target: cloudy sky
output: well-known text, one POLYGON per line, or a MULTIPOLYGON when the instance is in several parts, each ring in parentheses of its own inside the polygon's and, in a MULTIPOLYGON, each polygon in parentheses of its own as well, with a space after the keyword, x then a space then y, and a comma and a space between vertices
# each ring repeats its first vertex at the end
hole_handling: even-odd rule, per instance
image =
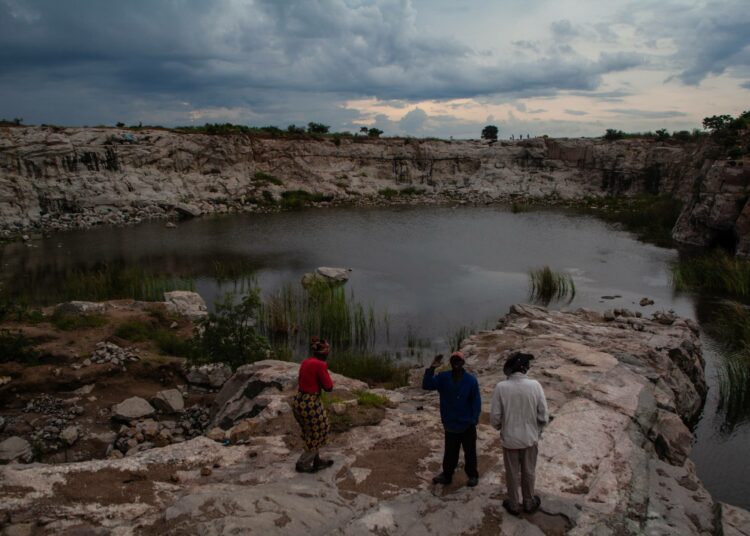
POLYGON ((596 136, 611 127, 629 131, 695 129, 706 115, 750 110, 750 7, 747 0, 622 0, 0 0, 0 118, 22 118, 26 124, 111 125, 119 121, 170 126, 226 121, 257 126, 324 122, 336 130, 356 131, 362 126, 378 126, 388 135, 402 135, 477 138, 484 124, 497 124, 501 137, 522 134, 562 136, 596 136))

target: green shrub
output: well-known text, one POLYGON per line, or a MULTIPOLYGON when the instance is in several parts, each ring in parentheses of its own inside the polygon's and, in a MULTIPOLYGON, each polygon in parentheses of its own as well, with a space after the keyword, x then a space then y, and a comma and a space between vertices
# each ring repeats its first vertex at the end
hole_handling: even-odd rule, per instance
POLYGON ((575 284, 570 274, 556 272, 549 268, 549 266, 544 266, 543 268, 531 270, 529 274, 530 284, 530 295, 531 299, 546 306, 552 301, 562 300, 567 298, 569 303, 575 297, 576 291, 575 284))
POLYGON ((357 393, 357 401, 358 405, 366 407, 384 407, 388 406, 390 402, 388 398, 369 391, 361 391, 357 393))
POLYGON ((623 131, 615 129, 607 129, 603 138, 610 141, 622 139, 625 137, 625 133, 623 131))
POLYGON ((235 303, 232 294, 227 294, 222 302, 216 304, 216 309, 201 325, 195 337, 195 353, 190 357, 197 362, 223 362, 235 369, 239 366, 266 358, 270 349, 268 341, 257 329, 261 304, 257 289, 252 289, 239 303, 235 303))
POLYGON ((412 186, 401 189, 398 194, 405 196, 418 195, 424 194, 426 190, 421 188, 417 188, 413 186, 412 186))
POLYGON ((34 348, 34 341, 19 331, 14 332, 0 328, 0 363, 16 362, 28 365, 32 365, 38 363, 39 354, 34 348))
POLYGON ((167 328, 159 326, 158 324, 147 324, 137 319, 133 319, 125 322, 119 326, 115 332, 115 336, 134 342, 153 341, 162 354, 181 357, 192 357, 196 352, 194 339, 181 337, 175 332, 167 328))
POLYGON ((334 196, 317 193, 312 193, 302 190, 293 190, 289 191, 286 191, 281 194, 281 202, 282 208, 291 210, 300 209, 312 203, 327 202, 332 200, 334 196))
POLYGON ((254 182, 261 184, 267 184, 282 185, 283 183, 281 180, 274 176, 263 172, 258 171, 254 175, 254 182))
POLYGON ((388 199, 390 199, 395 197, 399 195, 399 191, 391 188, 386 188, 378 191, 379 195, 388 199))

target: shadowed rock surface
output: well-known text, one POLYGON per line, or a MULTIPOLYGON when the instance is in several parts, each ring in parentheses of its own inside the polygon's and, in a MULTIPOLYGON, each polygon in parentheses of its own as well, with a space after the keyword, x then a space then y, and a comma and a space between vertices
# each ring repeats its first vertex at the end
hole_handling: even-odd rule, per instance
POLYGON ((123 224, 158 218, 182 218, 222 212, 269 210, 269 203, 281 202, 283 192, 300 190, 323 195, 332 202, 354 204, 412 203, 421 204, 451 201, 481 203, 519 199, 577 200, 589 196, 649 194, 667 194, 687 204, 673 234, 678 241, 703 246, 719 243, 744 255, 750 254, 750 207, 747 157, 729 161, 711 141, 678 143, 641 139, 618 140, 537 138, 512 142, 497 142, 363 138, 278 139, 241 135, 186 134, 162 129, 144 129, 137 132, 108 128, 0 127, 0 233, 12 235, 31 229, 63 229, 103 224, 123 224), (383 196, 378 193, 390 189, 392 193, 411 188, 409 195, 383 196))
MULTIPOLYGON (((466 488, 464 476, 459 473, 450 487, 432 486, 430 479, 439 470, 443 441, 436 395, 417 388, 422 370, 414 370, 412 386, 393 391, 375 390, 391 400, 375 425, 345 428, 325 450, 336 462, 332 469, 312 475, 295 473, 293 464, 302 446, 288 405, 298 365, 270 360, 243 367, 226 383, 214 404, 214 420, 231 408, 240 420, 226 434, 216 428, 216 439, 223 442, 233 429, 244 428, 227 447, 204 436, 119 459, 56 465, 11 465, 0 468, 1 519, 8 526, 31 524, 42 534, 61 534, 66 530, 103 529, 103 534, 338 534, 343 535, 498 534, 613 534, 748 534, 749 512, 715 502, 701 484, 687 455, 692 435, 684 422, 694 418, 704 396, 700 343, 692 324, 676 317, 670 322, 644 319, 638 324, 606 319, 594 311, 553 312, 539 307, 516 305, 493 331, 479 332, 463 342, 469 369, 478 375, 485 407, 478 429, 480 486, 466 488), (503 378, 502 364, 509 351, 522 349, 537 355, 530 374, 543 384, 554 420, 543 432, 536 485, 543 502, 541 512, 519 518, 509 516, 503 511, 504 479, 499 433, 488 425, 488 404, 494 384, 503 378), (251 418, 242 412, 262 405, 251 418)), ((337 395, 344 399, 364 385, 337 377, 337 395)), ((344 412, 355 408, 344 402, 344 412)))

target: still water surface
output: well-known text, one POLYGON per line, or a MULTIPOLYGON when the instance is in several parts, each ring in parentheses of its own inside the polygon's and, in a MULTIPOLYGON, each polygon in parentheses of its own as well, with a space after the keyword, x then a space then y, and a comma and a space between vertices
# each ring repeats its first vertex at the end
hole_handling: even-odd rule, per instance
MULTIPOLYGON (((669 263, 677 258, 677 252, 643 243, 597 219, 553 210, 513 214, 505 208, 439 208, 333 209, 262 215, 241 215, 189 221, 169 230, 160 222, 125 228, 101 228, 57 234, 30 248, 15 243, 0 248, 0 272, 6 280, 34 272, 36 286, 56 285, 55 276, 72 267, 83 269, 104 262, 141 267, 164 274, 193 276, 197 290, 210 304, 229 287, 217 283, 212 267, 218 262, 241 262, 256 269, 258 286, 267 294, 290 282, 296 285, 302 275, 320 265, 352 268, 347 288, 359 302, 372 306, 379 317, 388 315, 388 337, 379 331, 377 346, 403 352, 408 334, 428 342, 423 350, 425 359, 435 352, 446 350, 447 338, 460 327, 489 328, 515 303, 528 301, 528 269, 546 265, 572 274, 578 291, 572 303, 557 306, 566 309, 626 307, 648 313, 658 309, 672 309, 680 315, 696 319, 698 300, 688 294, 675 294, 669 283, 669 263), (655 306, 642 308, 637 303, 645 295, 655 300, 655 306)), ((750 467, 745 456, 750 448, 750 426, 745 423, 723 432, 721 415, 717 414, 716 381, 717 354, 706 343, 707 374, 711 388, 703 416, 696 429, 696 441, 692 457, 705 484, 716 498, 750 509, 750 467)))

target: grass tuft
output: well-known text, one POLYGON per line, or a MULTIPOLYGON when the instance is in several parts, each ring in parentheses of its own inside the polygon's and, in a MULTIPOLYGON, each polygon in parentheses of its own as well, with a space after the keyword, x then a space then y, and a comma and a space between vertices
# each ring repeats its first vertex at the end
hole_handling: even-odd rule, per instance
POLYGON ((546 306, 553 301, 558 301, 566 299, 569 304, 574 298, 576 293, 575 284, 570 274, 553 271, 548 265, 542 268, 534 269, 529 272, 530 286, 530 296, 533 301, 540 303, 546 306))
POLYGON ((96 314, 76 314, 54 313, 51 318, 52 324, 59 329, 65 331, 69 331, 99 327, 107 324, 108 320, 105 316, 96 314))
POLYGON ((39 358, 39 354, 34 348, 34 340, 28 337, 19 331, 15 332, 3 329, 0 332, 0 363, 16 362, 28 365, 33 365, 37 363, 39 358))
POLYGON ((365 352, 338 352, 328 359, 329 370, 353 379, 358 379, 372 385, 380 385, 390 388, 402 387, 408 384, 408 368, 400 365, 391 357, 386 354, 376 354, 365 352))
POLYGON ((388 398, 369 391, 361 391, 357 393, 357 401, 358 405, 366 407, 384 407, 388 406, 390 402, 388 398))

